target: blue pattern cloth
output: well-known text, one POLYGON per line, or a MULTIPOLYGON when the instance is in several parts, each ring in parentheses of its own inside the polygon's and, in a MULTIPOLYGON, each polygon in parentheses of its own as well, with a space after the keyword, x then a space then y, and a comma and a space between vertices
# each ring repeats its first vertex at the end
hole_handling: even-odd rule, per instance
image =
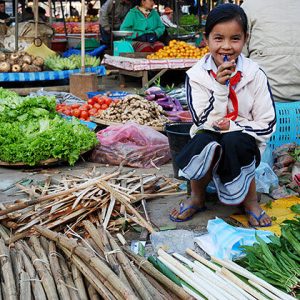
MULTIPOLYGON (((69 78, 71 74, 78 73, 82 70, 79 69, 73 69, 75 70, 53 71, 35 72, 5 73, 0 73, 0 82, 13 82, 34 81, 41 81, 58 80, 67 79, 69 78)), ((85 71, 88 72, 96 73, 98 75, 103 76, 106 74, 106 70, 104 66, 98 66, 96 67, 89 67, 85 68, 85 71)))

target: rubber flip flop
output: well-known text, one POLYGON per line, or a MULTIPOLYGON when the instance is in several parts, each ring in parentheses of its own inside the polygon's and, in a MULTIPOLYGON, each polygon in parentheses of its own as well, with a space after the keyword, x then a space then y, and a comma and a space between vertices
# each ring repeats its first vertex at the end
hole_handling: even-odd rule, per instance
POLYGON ((207 208, 208 207, 204 206, 201 208, 198 207, 194 205, 189 205, 191 206, 184 207, 184 203, 182 201, 180 204, 180 209, 179 214, 181 214, 190 209, 194 209, 196 211, 193 214, 188 217, 184 219, 180 219, 176 217, 176 218, 171 215, 169 215, 171 221, 176 222, 184 222, 189 220, 193 218, 193 217, 196 213, 203 212, 207 210, 207 208))
POLYGON ((245 213, 253 217, 258 223, 258 225, 256 225, 252 224, 249 220, 248 223, 250 227, 252 227, 256 228, 257 227, 268 227, 272 226, 272 222, 269 223, 265 225, 260 225, 260 221, 262 218, 266 213, 264 210, 262 210, 259 216, 255 215, 252 211, 246 210, 245 209, 245 213))

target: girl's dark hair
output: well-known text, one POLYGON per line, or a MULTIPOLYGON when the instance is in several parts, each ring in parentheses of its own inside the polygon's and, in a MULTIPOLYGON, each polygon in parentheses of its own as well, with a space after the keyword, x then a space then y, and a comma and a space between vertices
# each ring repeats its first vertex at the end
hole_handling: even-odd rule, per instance
POLYGON ((216 7, 208 14, 205 27, 205 35, 207 39, 209 35, 213 29, 214 26, 220 23, 235 20, 240 24, 245 34, 246 35, 248 31, 248 24, 247 17, 244 11, 240 6, 234 4, 226 3, 228 4, 223 4, 219 5, 216 7))

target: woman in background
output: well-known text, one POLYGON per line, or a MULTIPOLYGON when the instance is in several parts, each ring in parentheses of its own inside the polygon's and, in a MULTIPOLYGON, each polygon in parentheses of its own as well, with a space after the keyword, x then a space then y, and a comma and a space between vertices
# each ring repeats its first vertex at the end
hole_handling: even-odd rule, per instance
POLYGON ((164 44, 158 40, 163 36, 165 31, 165 27, 162 22, 158 13, 155 9, 153 9, 154 4, 154 0, 140 0, 137 6, 133 8, 129 11, 122 24, 120 28, 121 31, 133 31, 133 47, 136 52, 155 52, 164 47, 164 44))

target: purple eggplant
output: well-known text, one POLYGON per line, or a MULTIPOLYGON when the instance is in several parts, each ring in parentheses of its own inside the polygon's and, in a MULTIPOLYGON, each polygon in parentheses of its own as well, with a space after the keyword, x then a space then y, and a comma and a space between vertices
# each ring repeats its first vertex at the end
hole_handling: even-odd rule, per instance
POLYGON ((156 98, 155 94, 150 94, 145 97, 148 101, 154 101, 156 98))
POLYGON ((177 111, 183 111, 182 105, 180 103, 178 99, 174 98, 172 98, 174 104, 175 104, 177 111))
POLYGON ((162 92, 161 88, 157 87, 158 86, 154 86, 149 88, 145 91, 146 96, 147 95, 150 95, 155 93, 156 92, 162 92))

